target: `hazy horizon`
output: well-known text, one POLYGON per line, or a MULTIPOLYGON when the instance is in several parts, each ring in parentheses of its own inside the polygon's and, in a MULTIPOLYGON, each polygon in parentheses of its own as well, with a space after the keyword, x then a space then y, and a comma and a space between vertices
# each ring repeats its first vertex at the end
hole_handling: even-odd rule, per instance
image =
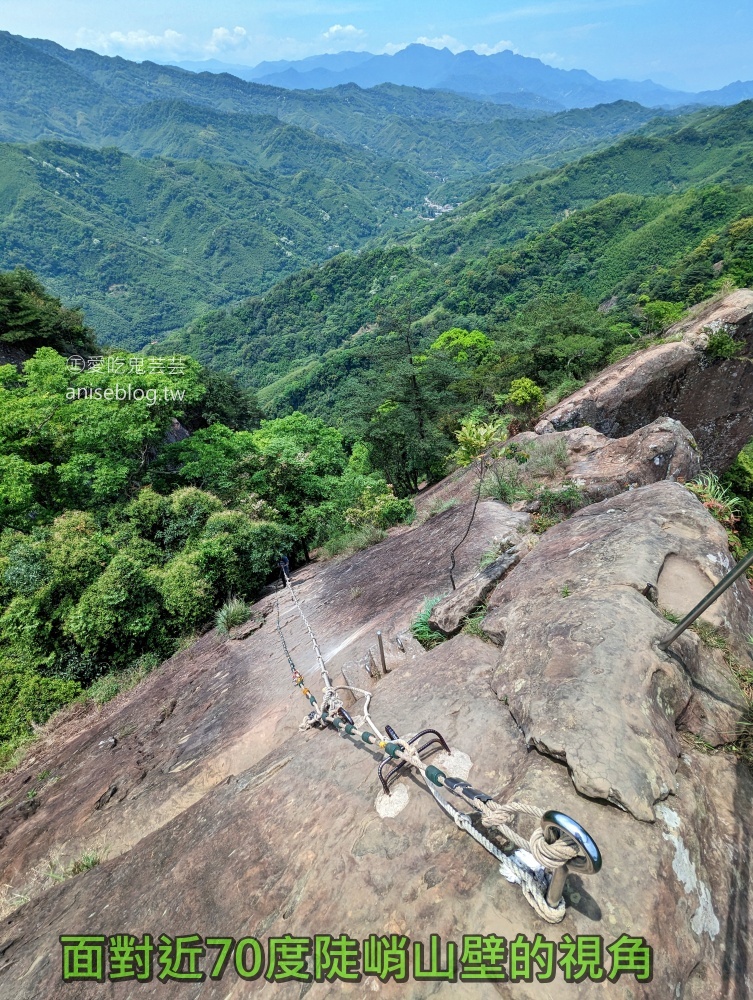
POLYGON ((471 48, 484 55, 508 49, 561 69, 584 69, 600 79, 651 80, 672 88, 690 91, 716 89, 734 81, 753 79, 753 57, 747 40, 753 35, 753 10, 736 0, 720 0, 712 10, 700 0, 557 0, 501 2, 478 0, 471 15, 460 16, 449 0, 419 0, 410 6, 387 0, 372 3, 329 0, 264 0, 250 8, 240 0, 219 0, 209 8, 192 0, 156 6, 143 0, 134 0, 126 6, 109 1, 71 0, 63 6, 44 0, 30 0, 23 6, 0 0, 0 28, 16 34, 53 40, 68 48, 85 48, 138 61, 149 59, 159 63, 218 61, 225 64, 252 67, 264 61, 292 60, 349 50, 391 54, 414 42, 457 52, 471 48))

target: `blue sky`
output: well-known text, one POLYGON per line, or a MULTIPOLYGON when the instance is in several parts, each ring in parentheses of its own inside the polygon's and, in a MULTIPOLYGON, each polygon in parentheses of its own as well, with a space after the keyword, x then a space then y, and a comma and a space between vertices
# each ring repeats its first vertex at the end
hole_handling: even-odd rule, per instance
POLYGON ((738 79, 753 80, 753 4, 748 0, 563 0, 477 0, 463 8, 456 0, 300 0, 186 0, 157 3, 152 0, 55 0, 0 0, 0 28, 18 34, 52 39, 67 47, 86 47, 102 53, 161 62, 215 58, 228 63, 253 65, 265 59, 296 58, 351 48, 390 53, 415 40, 458 51, 470 47, 484 54, 507 48, 562 68, 584 68, 600 78, 646 79, 692 90, 715 88, 738 79))

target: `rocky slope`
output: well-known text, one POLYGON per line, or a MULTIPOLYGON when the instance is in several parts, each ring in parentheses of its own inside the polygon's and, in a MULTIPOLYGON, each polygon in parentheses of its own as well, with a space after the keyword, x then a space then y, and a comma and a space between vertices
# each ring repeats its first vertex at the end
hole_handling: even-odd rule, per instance
POLYGON ((725 471, 745 444, 753 437, 753 409, 750 404, 753 391, 753 290, 741 289, 715 302, 704 302, 692 315, 669 329, 662 343, 628 357, 607 368, 587 385, 546 413, 536 428, 537 433, 588 425, 610 437, 621 437, 637 430, 659 416, 669 416, 681 421, 695 437, 708 467, 719 473, 725 471), (737 344, 738 355, 727 358, 715 357, 708 352, 709 336, 724 333, 737 344))
MULTIPOLYGON (((96 714, 72 714, 49 727, 20 768, 0 781, 0 883, 6 886, 0 940, 0 998, 180 995, 225 1000, 267 991, 283 997, 367 996, 406 997, 498 995, 503 998, 618 997, 740 1000, 750 995, 748 929, 751 922, 749 816, 753 784, 747 764, 723 747, 736 740, 751 711, 739 679, 750 669, 747 638, 753 631, 753 596, 745 580, 732 587, 707 615, 709 628, 687 632, 664 654, 656 643, 671 628, 661 609, 682 614, 732 566, 725 531, 678 480, 695 474, 701 460, 686 427, 653 411, 646 427, 615 441, 587 429, 559 431, 568 446, 564 474, 575 469, 591 504, 535 539, 531 513, 485 498, 457 555, 457 587, 489 601, 484 640, 462 631, 426 653, 406 632, 424 597, 449 594, 449 551, 467 529, 474 479, 471 469, 429 490, 417 524, 354 556, 306 567, 294 575, 295 593, 321 644, 330 673, 372 691, 371 715, 405 735, 431 725, 444 735, 453 751, 444 768, 503 801, 560 809, 585 825, 602 850, 605 868, 596 876, 568 878, 566 918, 559 926, 544 923, 497 870, 497 863, 439 810, 421 782, 401 777, 389 801, 380 795, 376 769, 380 754, 330 730, 298 730, 308 705, 293 684, 276 628, 276 594, 256 605, 264 625, 232 641, 211 633, 96 714), (549 981, 477 983, 364 978, 361 983, 242 981, 231 966, 223 978, 169 985, 156 972, 152 981, 62 984, 60 935, 147 934, 247 937, 395 934, 428 943, 431 933, 461 943, 463 935, 544 936, 566 953, 570 936, 601 935, 608 946, 624 935, 645 939, 654 951, 653 979, 566 983, 564 966, 549 981), (513 552, 487 581, 479 591, 479 562, 486 553, 513 552), (54 878, 89 850, 104 858, 95 868, 61 880, 54 878), (455 494, 456 504, 429 518, 427 505, 455 494), (386 637, 388 673, 380 670, 376 629, 386 637)), ((281 624, 294 661, 318 695, 319 686, 311 640, 287 595, 281 598, 281 624)))

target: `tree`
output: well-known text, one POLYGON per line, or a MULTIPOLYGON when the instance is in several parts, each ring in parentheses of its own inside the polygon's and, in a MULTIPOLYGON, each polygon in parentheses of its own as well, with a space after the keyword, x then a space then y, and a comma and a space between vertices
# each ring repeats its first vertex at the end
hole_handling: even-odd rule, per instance
POLYGON ((81 312, 63 307, 60 300, 48 294, 41 283, 30 271, 20 268, 15 271, 0 273, 0 341, 20 347, 26 351, 31 351, 41 346, 49 346, 60 350, 93 348, 91 331, 85 326, 81 312))
POLYGON ((508 392, 497 397, 498 403, 506 407, 511 414, 521 423, 526 425, 532 422, 542 411, 544 407, 544 391, 530 379, 523 377, 512 381, 508 392))

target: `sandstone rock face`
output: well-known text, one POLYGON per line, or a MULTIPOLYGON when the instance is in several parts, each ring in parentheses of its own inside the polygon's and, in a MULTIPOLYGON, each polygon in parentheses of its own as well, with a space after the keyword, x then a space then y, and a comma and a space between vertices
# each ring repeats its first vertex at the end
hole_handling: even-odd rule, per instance
POLYGON ((598 434, 593 428, 584 427, 562 432, 566 437, 570 459, 566 472, 568 477, 583 486, 586 493, 591 499, 604 499, 622 492, 632 486, 641 486, 667 479, 686 481, 695 477, 701 470, 701 455, 691 435, 680 422, 664 416, 624 438, 610 439, 598 434))
MULTIPOLYGON (((577 788, 586 795, 617 803, 640 819, 652 820, 654 803, 675 790, 679 743, 676 725, 681 717, 689 728, 698 723, 716 744, 731 741, 746 705, 729 669, 709 655, 702 670, 693 663, 698 650, 694 637, 682 636, 671 655, 659 651, 655 643, 672 629, 650 598, 663 603, 662 571, 669 559, 682 563, 691 579, 701 576, 706 593, 731 566, 725 533, 686 488, 664 481, 584 509, 546 533, 537 547, 494 592, 484 629, 503 646, 503 656, 494 678, 495 690, 507 703, 530 744, 568 764, 577 788), (609 750, 602 736, 610 732, 609 750)), ((745 637, 753 630, 753 601, 746 581, 725 593, 715 610, 737 641, 741 656, 745 637)), ((691 610, 693 599, 677 611, 691 610)))
MULTIPOLYGON (((84 717, 81 707, 37 745, 17 773, 0 776, 0 914, 48 882, 46 871, 63 868, 92 847, 112 858, 127 851, 149 833, 161 827, 228 776, 242 772, 295 732, 303 714, 301 694, 294 688, 276 630, 276 600, 274 594, 256 604, 253 618, 266 617, 266 624, 243 639, 228 641, 211 632, 189 650, 178 654, 133 690, 84 717), (38 782, 39 773, 48 773, 50 778, 38 782)), ((458 505, 405 534, 399 534, 349 558, 304 567, 295 573, 293 582, 334 679, 344 667, 353 684, 362 685, 370 678, 364 667, 378 628, 383 631, 388 665, 414 662, 416 643, 405 642, 408 653, 400 654, 393 637, 407 630, 425 598, 450 592, 449 551, 465 534, 471 507, 458 505)), ((459 585, 477 572, 481 558, 490 548, 517 537, 531 519, 493 501, 480 503, 469 536, 457 552, 455 578, 459 585)), ((311 682, 318 684, 311 642, 288 598, 281 600, 281 621, 294 661, 311 682)))
POLYGON ((490 593, 507 572, 519 563, 524 551, 523 546, 516 546, 507 551, 445 598, 435 607, 429 619, 430 627, 448 637, 453 635, 460 630, 463 619, 480 607, 490 593))
POLYGON ((537 433, 588 425, 610 437, 623 437, 650 423, 658 417, 669 416, 681 422, 693 435, 708 467, 717 472, 725 471, 745 444, 753 437, 753 409, 750 405, 753 388, 753 363, 744 359, 753 353, 753 291, 744 288, 716 303, 706 304, 691 317, 667 331, 667 337, 682 337, 678 342, 667 342, 629 356, 606 369, 584 387, 544 414, 536 429, 537 433), (713 360, 704 351, 710 332, 726 331, 743 346, 743 356, 726 360, 713 360))
MULTIPOLYGON (((668 417, 661 417, 626 437, 610 438, 589 426, 547 432, 546 440, 562 440, 566 446, 568 455, 567 465, 558 478, 567 478, 579 484, 590 499, 599 500, 616 495, 631 487, 647 485, 664 479, 686 481, 695 477, 701 470, 701 455, 693 437, 681 423, 668 417)), ((509 444, 527 445, 541 440, 541 436, 533 432, 524 432, 510 439, 509 444)))
MULTIPOLYGON (((626 437, 611 438, 589 426, 574 427, 559 431, 550 430, 543 435, 530 431, 516 435, 505 442, 505 446, 518 445, 523 450, 544 440, 548 443, 562 440, 567 452, 567 464, 548 474, 542 473, 534 477, 534 485, 556 488, 566 479, 575 481, 589 500, 601 500, 635 486, 642 486, 666 479, 684 481, 692 480, 701 470, 702 456, 692 436, 680 422, 668 417, 660 417, 626 437)), ((471 501, 478 487, 478 472, 474 466, 457 471, 422 494, 417 501, 417 507, 424 517, 431 506, 471 501)), ((526 500, 513 505, 513 511, 528 509, 530 505, 526 500)), ((487 475, 491 475, 496 463, 491 459, 487 464, 487 475)))
MULTIPOLYGON (((674 726, 707 732, 733 724, 742 704, 726 664, 693 633, 678 641, 674 657, 658 653, 653 642, 670 628, 649 598, 684 611, 681 579, 716 581, 730 563, 722 531, 693 496, 678 484, 661 482, 590 507, 549 531, 493 591, 486 625, 497 645, 461 634, 425 654, 407 645, 389 673, 377 681, 359 667, 380 627, 388 643, 404 632, 424 596, 446 592, 448 551, 464 533, 470 508, 461 505, 355 556, 296 572, 293 584, 334 677, 341 668, 355 684, 372 689, 371 715, 404 735, 432 725, 449 740, 453 766, 496 799, 561 810, 581 821, 602 849, 605 867, 598 876, 568 878, 566 921, 554 927, 537 918, 518 889, 500 878, 494 860, 441 812, 419 780, 405 776, 397 782, 404 808, 385 809, 376 775, 379 754, 331 731, 297 729, 309 706, 294 686, 276 633, 276 595, 262 601, 267 623, 245 639, 227 643, 210 634, 92 719, 71 719, 41 742, 19 772, 1 779, 2 878, 31 901, 7 911, 0 925, 0 1000, 154 997, 175 993, 190 1000, 233 1000, 258 994, 318 1000, 334 996, 406 998, 499 996, 511 1000, 578 998, 742 1000, 750 995, 750 772, 727 753, 708 755, 679 740, 674 726), (566 984, 559 969, 551 982, 493 984, 365 979, 359 984, 241 981, 231 968, 221 981, 78 984, 61 983, 59 934, 125 934, 270 937, 399 933, 427 943, 431 932, 461 944, 463 934, 542 935, 557 943, 566 935, 643 936, 655 951, 653 980, 566 984), (70 879, 33 886, 27 877, 61 851, 61 866, 95 843, 110 849, 100 865, 70 879), (29 788, 40 788, 30 809, 29 788)), ((505 506, 485 501, 458 556, 459 585, 476 575, 479 558, 515 524, 505 506)), ((718 605, 716 619, 740 655, 753 615, 750 593, 740 583, 718 605)), ((319 689, 310 641, 289 600, 280 604, 281 623, 293 657, 316 693, 319 689)), ((519 821, 527 835, 534 820, 519 821)))

